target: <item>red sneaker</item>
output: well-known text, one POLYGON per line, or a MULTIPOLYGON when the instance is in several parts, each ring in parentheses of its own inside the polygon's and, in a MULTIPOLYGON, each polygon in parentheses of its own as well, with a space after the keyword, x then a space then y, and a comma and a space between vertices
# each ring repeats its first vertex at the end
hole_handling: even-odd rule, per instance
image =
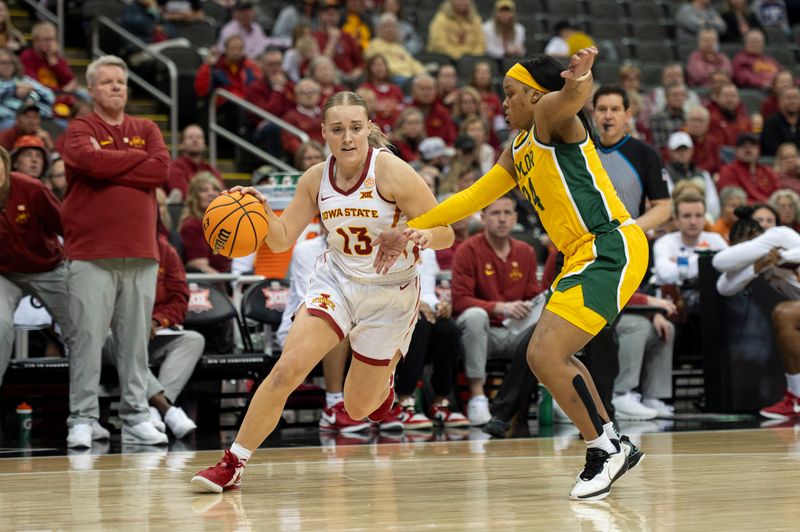
POLYGON ((239 458, 228 449, 224 453, 223 457, 216 465, 199 472, 191 479, 191 483, 205 491, 216 493, 220 493, 225 490, 232 490, 239 489, 241 479, 244 473, 245 463, 240 461, 239 458))
POLYGON ((432 405, 430 412, 430 418, 434 423, 447 428, 469 427, 470 423, 468 419, 459 412, 450 410, 448 401, 444 400, 442 403, 432 405))
POLYGON ((393 407, 381 421, 377 423, 377 427, 379 431, 402 431, 404 427, 403 423, 396 413, 397 411, 397 407, 393 407))
POLYGON ((389 413, 391 411, 394 404, 395 394, 393 386, 394 380, 394 375, 391 375, 389 383, 389 392, 386 398, 380 406, 368 416, 368 419, 373 422, 381 422, 389 413))
POLYGON ((349 416, 344 407, 344 402, 340 402, 332 407, 323 409, 319 423, 319 430, 325 432, 335 432, 346 433, 359 432, 367 429, 371 426, 369 422, 359 421, 355 420, 349 416))
POLYGON ((409 431, 420 430, 426 430, 431 429, 433 425, 430 419, 423 414, 415 411, 413 400, 411 400, 406 402, 406 404, 400 405, 398 404, 392 412, 402 423, 405 430, 409 431))
POLYGON ((796 396, 787 390, 783 399, 773 405, 760 410, 760 414, 765 417, 772 419, 786 420, 796 416, 800 415, 800 397, 796 396))

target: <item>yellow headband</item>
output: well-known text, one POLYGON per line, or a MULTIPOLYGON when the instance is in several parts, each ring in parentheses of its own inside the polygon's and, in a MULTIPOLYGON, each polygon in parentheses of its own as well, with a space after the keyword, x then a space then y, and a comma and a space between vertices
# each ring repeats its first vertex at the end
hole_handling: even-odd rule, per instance
POLYGON ((527 69, 519 63, 516 63, 510 68, 506 74, 506 76, 516 80, 543 93, 549 93, 550 91, 541 86, 531 75, 527 69))

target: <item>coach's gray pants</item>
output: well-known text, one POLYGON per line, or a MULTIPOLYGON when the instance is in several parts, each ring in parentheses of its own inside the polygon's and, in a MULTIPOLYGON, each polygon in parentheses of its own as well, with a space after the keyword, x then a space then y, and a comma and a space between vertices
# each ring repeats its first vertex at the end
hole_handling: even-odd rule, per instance
POLYGON ((614 383, 614 393, 628 393, 640 385, 643 398, 652 398, 663 399, 672 397, 672 364, 675 333, 674 326, 670 330, 666 341, 660 340, 650 319, 642 315, 630 313, 622 313, 616 328, 619 342, 619 373, 614 383))
POLYGON ((119 412, 124 423, 131 426, 150 420, 145 386, 149 372, 147 349, 155 294, 158 263, 154 260, 134 258, 70 261, 68 281, 70 297, 70 316, 76 325, 74 347, 70 363, 70 414, 68 426, 91 422, 99 418, 98 391, 102 361, 102 350, 109 328, 111 332, 112 352, 115 357, 119 375, 121 398, 119 412))
MULTIPOLYGON (((174 403, 190 378, 198 361, 202 356, 205 345, 205 338, 196 331, 184 330, 178 334, 167 336, 156 336, 149 344, 149 358, 151 363, 161 363, 158 378, 148 369, 146 381, 146 396, 148 400, 162 391, 169 401, 174 403)), ((105 359, 116 366, 116 359, 112 355, 112 343, 108 340, 103 350, 103 355, 105 359)))
POLYGON ((67 289, 67 266, 62 262, 53 271, 38 273, 8 273, 0 274, 0 385, 11 357, 15 335, 13 324, 13 316, 21 298, 25 294, 33 295, 42 302, 59 327, 68 350, 72 349, 73 335, 73 329, 69 311, 69 297, 67 289))
POLYGON ((457 317, 456 322, 462 332, 461 338, 465 355, 465 373, 467 378, 484 378, 486 374, 486 365, 488 358, 513 358, 515 342, 518 336, 504 327, 491 327, 488 313, 480 307, 470 307, 457 317))

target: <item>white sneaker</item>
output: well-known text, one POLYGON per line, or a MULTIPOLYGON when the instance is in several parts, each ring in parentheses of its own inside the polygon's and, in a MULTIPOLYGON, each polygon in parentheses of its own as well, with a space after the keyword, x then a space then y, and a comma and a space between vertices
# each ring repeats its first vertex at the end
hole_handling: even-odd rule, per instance
POLYGON ((68 428, 67 445, 70 448, 77 448, 81 447, 90 449, 92 441, 92 425, 87 423, 83 424, 78 424, 68 428))
POLYGON ((604 498, 609 494, 612 483, 628 470, 628 461, 624 452, 620 451, 610 455, 604 450, 597 448, 588 448, 586 455, 586 463, 584 469, 578 476, 575 484, 570 493, 570 498, 577 500, 599 500, 604 498))
POLYGON ((666 404, 665 402, 659 399, 644 399, 642 402, 643 405, 649 408, 653 409, 657 411, 657 417, 662 418, 674 418, 674 406, 666 404))
POLYGON ((569 417, 558 404, 554 399, 553 402, 553 419, 554 423, 561 424, 573 424, 572 420, 569 417))
POLYGON ((181 407, 172 406, 167 412, 164 418, 166 424, 178 440, 181 439, 197 428, 195 422, 188 417, 181 407))
POLYGON ((126 444, 143 445, 165 445, 169 442, 165 433, 158 431, 151 421, 146 421, 133 426, 123 425, 122 432, 122 443, 126 444))
POLYGON ((166 426, 164 422, 160 413, 156 407, 151 406, 149 407, 150 417, 150 421, 159 432, 166 433, 166 426))
POLYGON ((99 422, 95 420, 92 424, 92 440, 108 440, 110 437, 110 432, 102 426, 99 422))
POLYGON ((477 396, 470 399, 468 403, 468 415, 469 421, 472 426, 483 426, 491 420, 491 415, 488 404, 488 398, 485 396, 477 396))
POLYGON ((632 392, 627 393, 616 396, 611 400, 616 410, 616 418, 622 420, 647 420, 655 418, 658 414, 656 410, 648 407, 642 404, 640 394, 632 392))

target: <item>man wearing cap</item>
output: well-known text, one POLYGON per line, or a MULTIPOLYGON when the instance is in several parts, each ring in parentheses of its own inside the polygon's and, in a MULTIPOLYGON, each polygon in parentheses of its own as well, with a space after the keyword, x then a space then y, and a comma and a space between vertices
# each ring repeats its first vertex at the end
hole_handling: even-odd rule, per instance
POLYGON ((256 16, 253 2, 238 0, 234 6, 231 21, 224 25, 220 32, 217 44, 217 49, 224 50, 227 40, 234 35, 238 35, 243 39, 245 55, 250 58, 254 58, 264 51, 267 46, 270 42, 263 29, 256 20, 256 16))
POLYGON ((761 137, 762 154, 766 156, 774 156, 780 143, 791 142, 800 147, 800 128, 798 123, 800 119, 800 90, 796 87, 790 87, 783 90, 778 96, 778 112, 774 114, 765 121, 761 137))
POLYGON ((220 172, 217 168, 204 161, 203 157, 206 149, 204 130, 199 125, 193 124, 186 126, 181 134, 180 144, 181 156, 171 163, 166 188, 169 194, 168 203, 181 203, 186 195, 189 183, 193 176, 200 172, 210 172, 216 177, 222 187, 226 188, 220 172))
POLYGON ((442 172, 449 164, 450 160, 455 154, 455 150, 447 146, 441 137, 428 137, 420 143, 418 149, 422 162, 426 165, 434 166, 442 172))
POLYGON ((440 137, 448 146, 453 143, 457 135, 457 129, 451 117, 450 112, 437 98, 436 80, 428 74, 417 74, 413 79, 411 90, 411 106, 420 110, 424 114, 426 132, 429 137, 440 137))
POLYGON ((31 135, 25 135, 16 140, 14 148, 10 155, 11 170, 21 173, 33 178, 41 180, 48 170, 49 164, 49 154, 42 140, 38 137, 31 135))
POLYGON ((728 186, 737 186, 743 188, 747 194, 749 202, 767 202, 771 194, 779 188, 779 179, 776 173, 769 167, 759 163, 760 147, 758 136, 751 133, 740 133, 736 139, 735 160, 722 168, 717 186, 719 191, 728 186))
POLYGON ((352 81, 358 78, 362 73, 365 65, 363 53, 361 46, 350 34, 343 32, 340 25, 341 21, 340 5, 338 0, 321 0, 318 13, 318 29, 313 33, 322 54, 331 58, 346 80, 352 81))
POLYGON ((18 109, 15 124, 10 128, 0 132, 0 145, 9 151, 13 149, 15 143, 19 137, 26 135, 33 135, 41 138, 46 148, 53 149, 53 142, 50 134, 41 127, 41 119, 39 107, 33 102, 27 102, 18 109))
POLYGON ((709 172, 696 166, 692 161, 694 153, 693 141, 688 133, 680 131, 672 134, 667 142, 668 154, 668 161, 666 168, 670 178, 669 182, 670 194, 677 183, 684 180, 690 180, 699 186, 704 192, 707 211, 715 220, 720 214, 720 202, 715 183, 709 172))

